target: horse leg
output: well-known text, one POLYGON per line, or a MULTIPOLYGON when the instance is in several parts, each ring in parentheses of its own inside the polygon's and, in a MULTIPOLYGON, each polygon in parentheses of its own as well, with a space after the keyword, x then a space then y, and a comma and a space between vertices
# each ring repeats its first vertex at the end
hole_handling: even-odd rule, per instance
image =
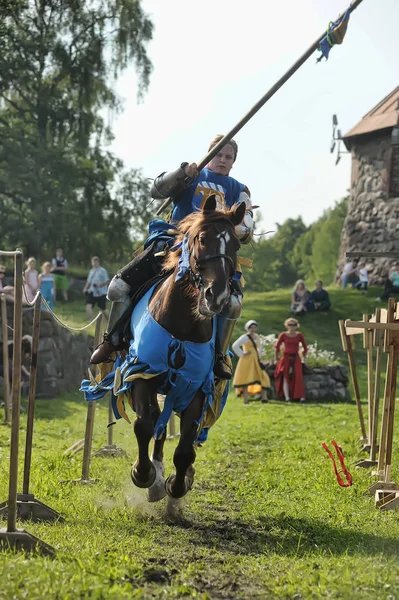
POLYGON ((174 464, 176 468, 176 473, 168 478, 165 483, 166 491, 171 498, 181 498, 191 489, 194 477, 194 469, 193 465, 196 455, 193 445, 197 434, 198 426, 195 422, 199 420, 202 412, 204 400, 204 394, 201 392, 197 392, 192 401, 186 410, 182 412, 180 428, 181 433, 179 442, 174 453, 174 464))
MULTIPOLYGON (((163 449, 167 434, 166 429, 159 439, 154 440, 152 455, 151 460, 156 470, 156 477, 154 482, 147 492, 147 500, 150 502, 156 502, 162 500, 166 495, 164 475, 165 471, 163 463, 163 449)), ((152 395, 152 410, 153 424, 154 428, 161 412, 158 403, 156 390, 152 395)))
POLYGON ((151 412, 151 394, 153 385, 149 381, 142 379, 137 379, 134 384, 134 401, 136 413, 136 418, 133 426, 138 445, 138 458, 131 471, 131 477, 133 482, 137 487, 144 488, 148 488, 154 483, 156 476, 156 470, 149 457, 148 449, 150 441, 153 436, 154 428, 151 412))

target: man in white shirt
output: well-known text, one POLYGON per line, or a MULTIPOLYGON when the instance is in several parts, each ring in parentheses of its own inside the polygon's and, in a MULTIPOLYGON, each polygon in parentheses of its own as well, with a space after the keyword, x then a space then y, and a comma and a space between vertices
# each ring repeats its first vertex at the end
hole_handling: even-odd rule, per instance
POLYGON ((83 290, 83 294, 86 295, 86 309, 89 320, 93 320, 93 307, 97 304, 101 312, 108 318, 108 314, 106 310, 106 305, 107 299, 106 297, 108 285, 110 281, 109 276, 105 268, 101 267, 99 257, 95 256, 91 260, 92 268, 89 273, 86 283, 83 290))

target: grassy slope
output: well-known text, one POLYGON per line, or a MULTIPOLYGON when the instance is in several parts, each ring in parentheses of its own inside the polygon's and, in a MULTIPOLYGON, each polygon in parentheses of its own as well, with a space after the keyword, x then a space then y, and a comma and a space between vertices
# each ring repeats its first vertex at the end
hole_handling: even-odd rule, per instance
MULTIPOLYGON (((129 598, 297 598, 396 598, 399 581, 399 521, 396 513, 380 513, 373 507, 373 500, 362 495, 368 484, 368 472, 356 472, 358 427, 355 406, 348 404, 298 405, 273 402, 265 406, 254 402, 245 407, 232 396, 221 422, 216 425, 207 444, 198 453, 196 486, 184 503, 181 516, 168 518, 165 500, 157 506, 146 506, 143 492, 133 489, 129 479, 129 467, 136 454, 131 428, 123 421, 115 427, 116 442, 128 452, 129 459, 93 459, 91 475, 101 481, 94 487, 59 485, 59 480, 80 477, 81 457, 63 458, 63 451, 83 435, 85 407, 78 394, 52 401, 38 401, 31 489, 38 498, 64 514, 66 521, 61 524, 26 524, 25 528, 58 549, 56 559, 0 555, 0 598, 118 599, 129 598), (321 442, 334 438, 343 445, 354 479, 353 488, 341 489, 336 483, 328 457, 321 448, 321 442)), ((348 291, 332 293, 335 313, 305 317, 302 329, 310 342, 317 339, 324 348, 340 350, 335 318, 357 317, 371 310, 372 301, 348 291)), ((287 314, 283 293, 247 294, 243 319, 257 317, 263 333, 278 332, 287 314)), ((9 429, 0 427, 0 501, 7 495, 9 429)), ((94 449, 106 442, 107 409, 105 403, 98 405, 95 426, 94 449)), ((171 472, 174 442, 167 442, 167 473, 171 472)), ((84 312, 74 318, 84 323, 84 312)), ((398 470, 394 468, 394 479, 399 480, 398 470)), ((395 444, 394 463, 399 451, 395 444)), ((21 436, 25 436, 23 418, 21 436)))

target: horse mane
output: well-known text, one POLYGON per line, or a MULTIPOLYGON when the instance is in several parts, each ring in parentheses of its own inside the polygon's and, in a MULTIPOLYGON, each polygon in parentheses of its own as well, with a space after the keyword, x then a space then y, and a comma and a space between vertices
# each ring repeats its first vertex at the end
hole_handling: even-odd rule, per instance
MULTIPOLYGON (((188 235, 190 245, 199 234, 199 233, 205 229, 207 225, 212 225, 218 223, 227 222, 232 226, 234 238, 235 237, 239 240, 235 234, 234 226, 231 220, 234 210, 222 209, 221 210, 209 211, 206 212, 200 211, 192 213, 180 221, 178 228, 179 233, 176 236, 176 243, 182 241, 185 235, 188 235)), ((179 248, 175 251, 169 252, 163 264, 164 269, 168 271, 176 269, 181 253, 181 248, 179 248)))

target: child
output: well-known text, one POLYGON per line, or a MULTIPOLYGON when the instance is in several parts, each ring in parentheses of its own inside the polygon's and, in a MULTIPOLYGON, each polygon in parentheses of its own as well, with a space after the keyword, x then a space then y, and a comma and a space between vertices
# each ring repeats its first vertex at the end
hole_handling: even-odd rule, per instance
POLYGON ((28 302, 32 302, 39 287, 38 277, 38 273, 36 269, 36 260, 34 257, 30 257, 26 262, 27 269, 25 270, 24 275, 25 288, 26 298, 28 302))
POLYGON ((356 285, 357 289, 361 290, 362 294, 364 293, 366 296, 368 292, 368 273, 367 269, 364 264, 359 264, 359 281, 356 285))
MULTIPOLYGON (((51 272, 52 266, 50 262, 45 262, 42 266, 42 273, 38 276, 38 280, 42 295, 44 299, 52 310, 54 309, 55 289, 55 277, 51 272)), ((43 309, 47 311, 47 307, 43 304, 43 309)))

